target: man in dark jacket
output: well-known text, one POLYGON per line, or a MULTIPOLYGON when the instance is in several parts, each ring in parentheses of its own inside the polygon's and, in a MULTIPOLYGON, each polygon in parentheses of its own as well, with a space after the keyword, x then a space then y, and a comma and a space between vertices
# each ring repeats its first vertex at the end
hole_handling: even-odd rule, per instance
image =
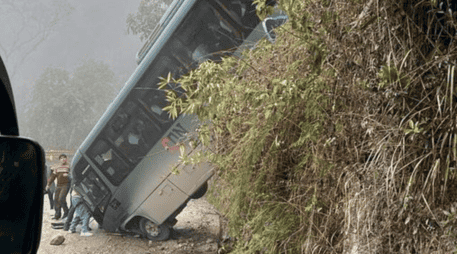
POLYGON ((56 167, 52 168, 53 170, 49 179, 46 188, 47 192, 50 188, 51 184, 57 179, 57 184, 55 194, 55 210, 56 212, 53 218, 54 220, 60 219, 61 215, 61 210, 62 208, 64 211, 63 219, 68 215, 68 208, 66 202, 66 197, 68 193, 70 180, 69 178, 70 170, 70 166, 67 160, 67 156, 64 154, 59 155, 60 165, 56 167))

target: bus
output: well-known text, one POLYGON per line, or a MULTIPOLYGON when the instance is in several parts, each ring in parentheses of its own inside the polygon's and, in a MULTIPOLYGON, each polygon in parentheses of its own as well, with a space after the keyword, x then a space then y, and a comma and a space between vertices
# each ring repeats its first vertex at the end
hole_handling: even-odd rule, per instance
MULTIPOLYGON (((169 118, 168 113, 162 110, 167 104, 164 92, 157 87, 161 77, 166 77, 169 73, 178 78, 195 68, 202 62, 208 60, 218 61, 223 56, 239 52, 241 47, 266 36, 251 0, 174 0, 143 47, 136 56, 138 66, 127 82, 88 135, 76 152, 71 164, 74 187, 82 196, 97 223, 105 230, 136 233, 153 240, 165 240, 169 238, 171 229, 177 222, 176 217, 184 208, 189 200, 202 197, 207 189, 207 182, 215 172, 209 163, 201 163, 197 165, 179 165, 180 144, 184 145, 189 153, 195 152, 197 148, 191 147, 186 140, 194 134, 199 125, 198 118, 193 115, 181 115, 174 119, 169 118), (174 168, 178 169, 179 174, 172 174, 174 168)), ((170 88, 182 94, 178 85, 170 84, 170 88)))

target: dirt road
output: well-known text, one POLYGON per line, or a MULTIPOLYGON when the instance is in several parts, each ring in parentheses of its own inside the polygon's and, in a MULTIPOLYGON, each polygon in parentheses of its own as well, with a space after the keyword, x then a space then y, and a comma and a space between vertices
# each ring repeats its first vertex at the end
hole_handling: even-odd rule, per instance
POLYGON ((60 254, 82 253, 99 254, 156 253, 183 253, 217 253, 219 238, 220 240, 220 219, 217 210, 203 198, 196 200, 191 200, 187 206, 177 218, 178 222, 174 227, 172 236, 169 241, 157 242, 153 242, 135 235, 122 235, 105 231, 98 228, 96 221, 92 219, 90 226, 93 230, 94 235, 89 237, 84 237, 79 235, 81 228, 77 226, 77 233, 71 234, 61 230, 56 230, 52 229, 51 224, 54 211, 50 210, 49 201, 45 196, 43 219, 43 224, 41 240, 38 254, 46 254, 51 253, 60 254), (60 245, 50 245, 51 240, 59 234, 65 236, 65 241, 60 245))

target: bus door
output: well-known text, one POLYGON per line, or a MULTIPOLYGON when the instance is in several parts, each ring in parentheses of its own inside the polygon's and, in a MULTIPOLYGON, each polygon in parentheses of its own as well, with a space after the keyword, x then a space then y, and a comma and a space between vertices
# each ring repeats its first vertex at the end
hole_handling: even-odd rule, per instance
POLYGON ((102 226, 103 222, 104 214, 109 204, 111 197, 111 192, 109 188, 94 168, 89 164, 85 158, 80 158, 76 167, 77 170, 73 172, 74 180, 77 184, 76 183, 75 189, 82 195, 92 214, 96 221, 102 226))

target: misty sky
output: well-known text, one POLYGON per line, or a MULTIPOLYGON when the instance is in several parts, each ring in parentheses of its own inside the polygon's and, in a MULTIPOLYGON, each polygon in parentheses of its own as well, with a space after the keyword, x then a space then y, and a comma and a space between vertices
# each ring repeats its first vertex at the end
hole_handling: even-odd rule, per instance
MULTIPOLYGON (((56 30, 30 55, 22 66, 16 70, 16 74, 11 81, 15 98, 18 113, 26 106, 27 97, 34 82, 40 75, 45 67, 50 66, 73 71, 83 58, 92 58, 98 61, 102 61, 110 65, 123 85, 136 68, 135 55, 143 44, 137 35, 127 35, 125 21, 128 13, 137 11, 140 0, 121 1, 101 0, 80 0, 78 1, 69 1, 74 9, 69 13, 67 17, 58 24, 56 30)), ((16 28, 14 24, 9 24, 4 22, 0 26, 0 32, 4 32, 0 38, 0 43, 5 43, 9 36, 13 36, 16 28)), ((6 67, 11 78, 12 68, 4 58, 6 67)), ((0 7, 6 3, 0 0, 0 7)), ((41 0, 40 2, 49 2, 53 0, 41 0)), ((49 15, 48 12, 42 15, 49 15)))

